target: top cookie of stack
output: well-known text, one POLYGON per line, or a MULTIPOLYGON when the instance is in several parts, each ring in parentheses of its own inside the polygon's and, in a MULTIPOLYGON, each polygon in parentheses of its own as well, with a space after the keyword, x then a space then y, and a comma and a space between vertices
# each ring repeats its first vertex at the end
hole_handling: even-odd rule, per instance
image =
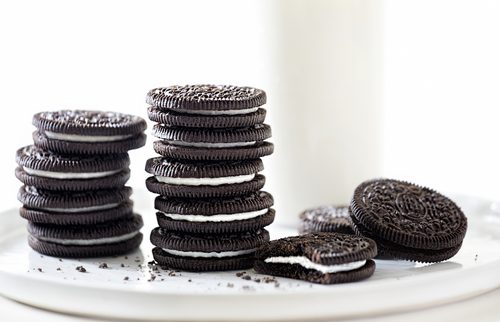
POLYGON ((148 116, 151 120, 159 123, 153 127, 152 134, 163 140, 154 142, 154 151, 166 157, 178 159, 211 161, 222 160, 241 160, 258 158, 272 154, 274 148, 273 144, 263 141, 271 137, 271 129, 268 124, 263 124, 266 114, 266 110, 259 107, 266 103, 266 93, 257 88, 218 85, 188 85, 184 86, 173 86, 153 89, 147 94, 146 103, 153 105, 148 108, 148 116))

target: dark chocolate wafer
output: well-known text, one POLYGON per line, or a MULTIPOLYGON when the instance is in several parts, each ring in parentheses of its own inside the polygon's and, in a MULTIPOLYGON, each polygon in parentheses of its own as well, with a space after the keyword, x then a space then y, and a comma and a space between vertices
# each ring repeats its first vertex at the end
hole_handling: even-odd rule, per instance
POLYGON ((167 230, 182 231, 196 233, 224 233, 233 232, 254 231, 264 227, 272 223, 274 219, 275 213, 273 209, 270 209, 274 202, 272 197, 268 192, 259 191, 247 195, 223 198, 175 198, 164 196, 158 196, 155 200, 155 207, 158 211, 157 218, 159 226, 167 230))
POLYGON ((144 145, 146 141, 146 136, 143 132, 147 126, 145 120, 137 116, 113 112, 94 111, 82 110, 60 110, 62 111, 43 112, 35 114, 33 118, 33 124, 39 129, 32 134, 35 145, 44 149, 63 153, 86 154, 101 154, 124 153, 129 150, 138 148, 144 145))
POLYGON ((372 275, 375 269, 375 264, 372 259, 377 253, 377 244, 369 238, 339 233, 316 233, 279 239, 264 244, 256 251, 254 269, 260 273, 294 278, 316 283, 327 284, 351 282, 366 278, 372 275))
POLYGON ((357 187, 353 195, 350 206, 350 217, 356 232, 360 234, 368 235, 377 241, 381 253, 404 259, 423 262, 430 262, 441 261, 449 258, 458 252, 467 229, 467 219, 461 210, 453 201, 431 189, 415 185, 407 182, 387 179, 377 179, 364 182, 357 187))
POLYGON ((132 250, 140 245, 143 236, 139 231, 143 225, 142 216, 134 214, 117 220, 96 225, 82 226, 40 224, 31 222, 28 223, 28 231, 30 235, 28 239, 29 245, 35 250, 46 255, 62 257, 94 257, 125 253, 132 250))
POLYGON ((335 232, 353 234, 354 232, 348 220, 348 206, 342 205, 339 206, 329 205, 307 209, 299 215, 299 234, 304 234, 320 232, 335 232))
POLYGON ((16 161, 19 165, 15 172, 16 177, 26 185, 52 190, 96 190, 122 187, 126 183, 130 176, 130 171, 128 167, 130 163, 129 154, 85 155, 80 155, 62 154, 47 150, 32 145, 19 149, 16 154, 16 161))
POLYGON ((243 269, 252 267, 254 260, 254 251, 261 245, 269 240, 269 233, 265 230, 225 234, 198 234, 168 231, 158 227, 153 230, 150 237, 152 245, 158 246, 153 249, 153 255, 156 261, 160 264, 173 268, 191 271, 203 271, 224 270, 243 269))

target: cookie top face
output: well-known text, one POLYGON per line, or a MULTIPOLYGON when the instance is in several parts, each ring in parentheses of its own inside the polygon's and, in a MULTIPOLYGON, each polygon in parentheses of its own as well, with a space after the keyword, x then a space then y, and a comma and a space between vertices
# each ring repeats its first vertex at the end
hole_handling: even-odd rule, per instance
POLYGON ((19 149, 16 153, 16 162, 31 174, 42 176, 49 176, 55 178, 59 175, 59 178, 75 179, 70 174, 80 174, 81 179, 83 173, 87 173, 86 178, 91 178, 93 173, 97 175, 107 172, 120 170, 129 166, 130 159, 127 153, 117 154, 93 155, 85 155, 63 154, 44 149, 31 145, 19 149), (48 174, 45 172, 51 172, 52 174, 48 174))
POLYGON ((56 137, 59 132, 68 135, 97 136, 130 136, 137 135, 144 131, 147 127, 145 120, 140 117, 116 112, 83 110, 61 110, 59 111, 49 111, 37 113, 33 117, 32 123, 40 130, 44 131, 49 137, 56 133, 56 137))
POLYGON ((266 103, 266 93, 259 89, 251 87, 243 87, 228 85, 187 85, 183 86, 173 86, 151 89, 145 98, 147 103, 156 107, 163 108, 186 110, 213 110, 217 111, 226 110, 234 110, 253 109, 266 103))
POLYGON ((459 207, 451 200, 433 190, 406 182, 387 179, 377 179, 364 182, 356 188, 350 205, 352 214, 363 226, 374 234, 396 244, 414 248, 429 249, 438 249, 451 247, 461 243, 465 235, 467 227, 467 219, 459 207))
POLYGON ((316 233, 284 238, 272 241, 260 247, 256 252, 256 259, 263 260, 280 257, 304 257, 314 264, 325 265, 332 265, 355 262, 366 260, 376 256, 377 252, 377 247, 375 242, 369 238, 337 233, 316 233))

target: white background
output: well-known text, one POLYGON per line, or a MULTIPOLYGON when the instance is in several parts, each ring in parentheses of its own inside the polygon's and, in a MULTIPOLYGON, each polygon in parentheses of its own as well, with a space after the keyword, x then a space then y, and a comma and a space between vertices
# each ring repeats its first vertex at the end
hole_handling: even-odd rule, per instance
MULTIPOLYGON (((206 83, 248 85, 268 90, 268 123, 273 127, 273 120, 287 118, 286 114, 273 114, 273 92, 269 90, 280 80, 269 72, 273 47, 270 36, 273 32, 275 8, 265 1, 31 1, 2 1, 0 5, 0 104, 3 115, 0 136, 2 141, 0 210, 17 206, 16 194, 20 183, 14 178, 14 156, 17 149, 31 143, 31 116, 38 111, 68 108, 115 110, 146 117, 144 98, 149 89, 161 86, 206 83)), ((388 0, 386 4, 385 49, 384 75, 379 82, 385 82, 384 142, 381 146, 385 176, 414 182, 447 192, 459 192, 500 201, 499 139, 500 101, 500 1, 398 1, 388 0)), ((152 149, 153 138, 149 137, 146 147, 132 152, 132 188, 143 188, 147 174, 143 171, 145 160, 155 155, 152 149)), ((319 6, 323 3, 307 1, 310 5, 319 6)), ((371 162, 369 156, 357 162, 371 162)), ((362 6, 365 1, 350 1, 362 6)))

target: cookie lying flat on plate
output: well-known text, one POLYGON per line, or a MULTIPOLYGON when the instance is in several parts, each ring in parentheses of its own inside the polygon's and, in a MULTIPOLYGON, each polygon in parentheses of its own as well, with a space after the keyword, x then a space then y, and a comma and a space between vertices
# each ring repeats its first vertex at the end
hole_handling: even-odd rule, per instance
POLYGON ((86 154, 99 154, 122 153, 144 146, 146 140, 146 136, 143 132, 147 126, 145 120, 137 116, 113 112, 78 110, 60 110, 62 111, 44 112, 38 113, 33 116, 33 124, 39 130, 33 133, 33 138, 35 145, 44 149, 63 153, 86 154))
POLYGON ((262 191, 259 191, 245 195, 233 197, 219 198, 178 198, 163 196, 158 196, 155 200, 155 207, 158 211, 157 218, 159 226, 167 230, 182 231, 196 233, 220 233, 250 231, 254 231, 262 228, 272 223, 275 216, 275 211, 269 208, 274 204, 273 198, 269 193, 262 191))
POLYGON ((125 253, 138 247, 143 239, 143 235, 139 231, 143 225, 142 216, 134 214, 118 220, 97 225, 83 226, 66 226, 42 224, 28 222, 28 231, 30 234, 28 238, 29 245, 38 252, 47 255, 61 257, 91 257, 104 256, 125 253))
POLYGON ((146 172, 154 175, 146 180, 146 185, 149 191, 162 195, 174 197, 203 198, 233 196, 247 194, 261 189, 265 182, 265 176, 257 174, 264 169, 262 161, 258 159, 238 161, 201 162, 191 161, 182 161, 166 158, 157 157, 147 160, 145 168, 146 172))
POLYGON ((299 215, 299 234, 304 234, 320 232, 337 232, 351 234, 355 234, 348 220, 348 206, 340 206, 328 205, 309 209, 308 209, 299 215))
POLYGON ((451 200, 433 190, 406 182, 387 179, 376 179, 363 182, 355 190, 350 205, 350 220, 356 233, 374 239, 378 246, 380 255, 387 255, 399 259, 422 262, 439 262, 452 257, 459 251, 467 229, 467 219, 459 207, 451 200))
POLYGON ((243 269, 252 267, 254 262, 254 253, 257 248, 269 240, 269 233, 265 230, 225 234, 199 234, 168 231, 159 227, 153 230, 150 237, 152 245, 158 246, 153 249, 153 257, 159 264, 173 268, 191 271, 206 271, 229 270, 243 269))
POLYGON ((377 246, 374 241, 368 238, 338 233, 316 233, 273 240, 263 245, 256 250, 254 269, 259 273, 286 277, 324 284, 351 282, 367 278, 372 275, 375 269, 375 262, 370 259, 377 255, 377 246))
POLYGON ((94 190, 114 188, 120 188, 126 183, 130 176, 130 171, 128 167, 131 162, 127 153, 117 154, 95 155, 74 155, 62 154, 42 149, 33 145, 30 145, 18 150, 16 154, 16 161, 19 165, 15 172, 17 178, 26 185, 52 190, 67 190, 71 191, 84 190, 94 190))

